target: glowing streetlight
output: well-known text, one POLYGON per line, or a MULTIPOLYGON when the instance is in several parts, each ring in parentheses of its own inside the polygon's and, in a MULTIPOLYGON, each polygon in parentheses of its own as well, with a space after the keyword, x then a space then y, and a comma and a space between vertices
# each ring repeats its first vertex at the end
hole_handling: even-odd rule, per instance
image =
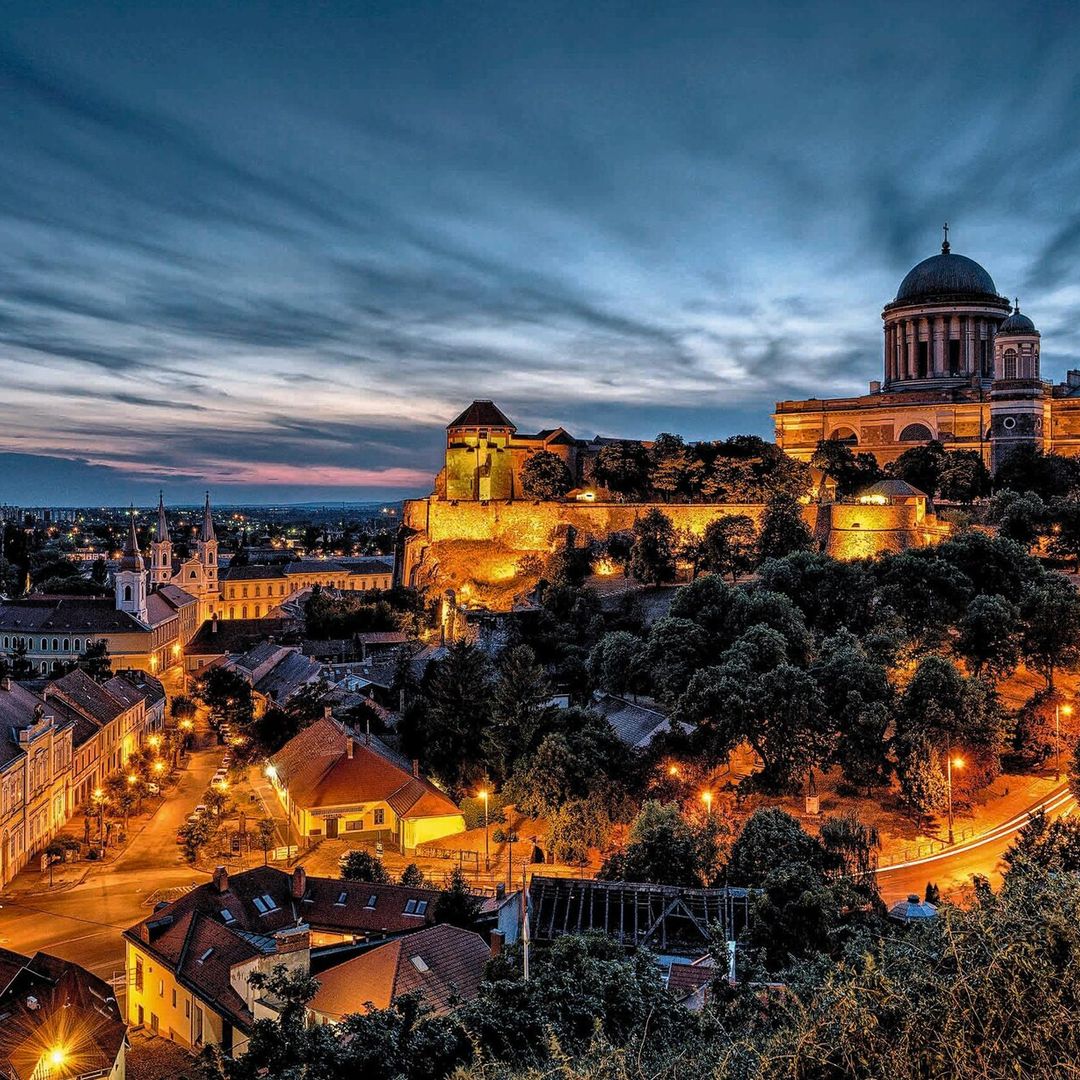
POLYGON ((264 770, 265 776, 271 780, 275 780, 277 776, 277 768, 272 764, 267 764, 264 770))
POLYGON ((127 778, 127 782, 129 786, 134 786, 138 782, 138 778, 135 774, 130 774, 127 778))
POLYGON ((674 777, 679 777, 679 769, 677 765, 673 764, 669 766, 668 771, 669 776, 674 777))
POLYGON ((948 842, 951 846, 954 842, 954 827, 953 812, 952 789, 952 773, 954 768, 959 769, 963 768, 965 764, 964 759, 957 757, 954 758, 950 752, 947 759, 947 782, 948 804, 948 842))
POLYGON ((159 736, 155 734, 156 735, 151 735, 148 739, 148 743, 150 747, 156 750, 161 744, 161 740, 159 736))
POLYGON ((58 1068, 64 1064, 66 1057, 65 1050, 61 1047, 55 1047, 48 1053, 48 1061, 53 1068, 58 1068))
POLYGON ((160 761, 155 761, 153 764, 153 768, 154 772, 160 775, 164 770, 164 762, 160 761))
POLYGON ((711 791, 707 790, 702 793, 701 798, 706 807, 707 815, 711 817, 712 812, 713 796, 711 791))
POLYGON ((1061 741, 1060 718, 1063 713, 1067 717, 1072 714, 1072 706, 1067 704, 1061 705, 1055 702, 1055 726, 1056 736, 1055 740, 1056 752, 1056 760, 1055 779, 1060 781, 1061 769, 1061 741))
POLYGON ((484 805, 485 850, 485 869, 490 871, 489 842, 489 812, 489 793, 485 788, 478 793, 479 797, 483 799, 484 805))

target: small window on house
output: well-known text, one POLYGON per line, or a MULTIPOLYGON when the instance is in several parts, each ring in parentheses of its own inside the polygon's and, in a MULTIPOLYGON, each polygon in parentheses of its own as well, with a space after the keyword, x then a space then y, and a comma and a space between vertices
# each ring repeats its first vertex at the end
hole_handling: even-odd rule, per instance
POLYGON ((428 906, 428 901, 424 900, 410 899, 406 902, 403 914, 421 916, 425 914, 428 906))
POLYGON ((277 905, 275 900, 268 894, 263 894, 262 899, 268 911, 272 911, 277 910, 277 905))
POLYGON ((221 916, 225 924, 229 925, 236 921, 234 916, 228 908, 223 908, 221 911, 221 916))
POLYGON ((385 811, 382 809, 375 809, 373 813, 374 819, 374 825, 379 826, 383 825, 385 821, 385 811))
POLYGON ((203 952, 198 959, 197 963, 201 964, 205 963, 210 957, 214 950, 212 946, 203 952))
POLYGON ((421 956, 416 955, 409 958, 416 970, 422 973, 429 971, 429 966, 421 956))
POLYGON ((335 906, 345 906, 347 899, 347 891, 341 891, 338 896, 335 902, 335 906))
POLYGON ((266 914, 267 910, 268 910, 261 897, 257 896, 253 898, 253 903, 257 911, 261 915, 266 914))
POLYGON ((368 897, 366 905, 365 905, 367 909, 373 909, 376 907, 378 898, 374 893, 368 897))

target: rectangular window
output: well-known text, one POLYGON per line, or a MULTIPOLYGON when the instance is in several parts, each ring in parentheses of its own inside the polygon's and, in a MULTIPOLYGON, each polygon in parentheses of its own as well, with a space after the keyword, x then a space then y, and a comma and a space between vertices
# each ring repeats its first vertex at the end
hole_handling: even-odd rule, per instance
POLYGON ((142 992, 144 976, 143 961, 141 956, 136 956, 135 977, 135 987, 138 992, 142 992))
POLYGON ((350 820, 346 822, 345 829, 347 831, 363 831, 363 818, 360 819, 350 820))
POLYGON ((171 995, 171 1003, 173 1008, 175 1009, 177 1005, 177 991, 173 987, 171 995))
POLYGON ((164 984, 163 980, 159 980, 159 997, 164 997, 164 984))
POLYGON ((385 821, 385 811, 382 809, 374 809, 374 826, 382 826, 385 821))

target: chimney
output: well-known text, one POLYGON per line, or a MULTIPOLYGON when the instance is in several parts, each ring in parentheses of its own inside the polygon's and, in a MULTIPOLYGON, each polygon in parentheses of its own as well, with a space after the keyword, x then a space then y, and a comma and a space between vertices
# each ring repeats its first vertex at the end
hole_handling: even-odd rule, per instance
POLYGON ((324 705, 323 714, 325 719, 333 719, 332 710, 332 706, 328 705, 324 705))
POLYGON ((11 677, 5 676, 0 682, 0 689, 10 692, 12 690, 13 684, 11 677))
POLYGON ((218 866, 215 870, 212 879, 212 883, 218 893, 223 893, 228 891, 229 886, 228 873, 225 866, 218 866))
POLYGON ((350 736, 347 740, 347 748, 346 746, 347 757, 349 760, 353 759, 354 751, 354 741, 350 736))
POLYGON ((305 951, 310 949, 310 930, 305 924, 281 930, 274 933, 275 952, 279 955, 305 951))
POLYGON ((216 612, 212 614, 211 625, 211 633, 216 634, 218 631, 218 616, 216 612))
POLYGON ((420 774, 419 768, 419 764, 418 759, 413 758, 412 761, 412 775, 418 778, 420 774))
POLYGON ((490 932, 490 953, 492 957, 497 957, 502 953, 505 941, 505 936, 502 931, 495 929, 490 932))
POLYGON ((302 900, 306 891, 306 872, 303 866, 297 866, 294 870, 291 881, 291 895, 294 900, 302 900))
POLYGON ((506 891, 506 887, 504 882, 501 881, 496 884, 496 889, 495 893, 496 899, 500 901, 505 899, 506 891))

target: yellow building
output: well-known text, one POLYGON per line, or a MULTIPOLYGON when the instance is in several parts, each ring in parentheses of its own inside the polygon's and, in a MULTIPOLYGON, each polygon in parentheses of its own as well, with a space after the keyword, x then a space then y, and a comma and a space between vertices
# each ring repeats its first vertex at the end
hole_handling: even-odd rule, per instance
POLYGON ((227 570, 222 582, 222 596, 219 608, 220 617, 224 619, 266 618, 278 615, 280 606, 291 597, 314 586, 346 592, 386 590, 392 586, 393 569, 382 560, 371 558, 346 561, 322 560, 300 560, 270 565, 255 565, 234 567, 227 570))
POLYGON ((423 930, 432 924, 439 892, 428 889, 309 877, 301 866, 288 873, 268 866, 233 875, 220 866, 211 880, 155 912, 125 932, 127 983, 126 1007, 128 1023, 192 1049, 215 1045, 236 1057, 245 1051, 252 1025, 258 1018, 275 1016, 271 1005, 248 983, 251 973, 281 966, 310 972, 313 958, 321 959, 320 971, 355 954, 340 952, 340 944, 383 940, 423 930))
POLYGON ((58 717, 45 701, 9 678, 0 679, 0 887, 5 885, 35 856, 40 854, 68 819, 72 803, 72 724, 66 718, 58 717))
POLYGON ((315 840, 323 838, 392 839, 401 851, 411 851, 421 844, 465 830, 462 812, 444 792, 420 776, 415 761, 411 773, 393 761, 377 742, 358 741, 331 717, 322 717, 291 740, 270 761, 266 771, 291 822, 293 836, 315 840))

